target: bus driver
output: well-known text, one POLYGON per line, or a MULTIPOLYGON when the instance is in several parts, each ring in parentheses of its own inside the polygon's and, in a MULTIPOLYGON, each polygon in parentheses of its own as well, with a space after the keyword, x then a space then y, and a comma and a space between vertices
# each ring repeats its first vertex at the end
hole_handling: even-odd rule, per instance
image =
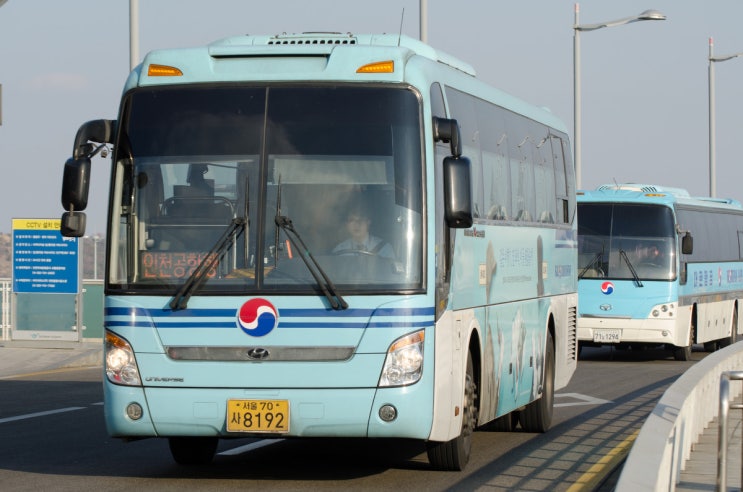
POLYGON ((351 207, 348 212, 346 218, 346 229, 350 237, 337 245, 331 252, 336 255, 348 255, 359 254, 374 255, 394 260, 395 256, 392 246, 386 241, 369 233, 369 228, 371 221, 369 215, 362 206, 357 205, 351 207))

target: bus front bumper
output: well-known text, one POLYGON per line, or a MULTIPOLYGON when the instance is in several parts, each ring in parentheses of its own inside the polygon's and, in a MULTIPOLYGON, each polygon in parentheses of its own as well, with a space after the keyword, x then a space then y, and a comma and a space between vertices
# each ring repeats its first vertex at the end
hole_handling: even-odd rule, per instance
POLYGON ((666 344, 682 346, 687 345, 684 341, 688 339, 686 334, 680 334, 675 319, 644 319, 640 320, 625 318, 597 318, 581 316, 578 321, 577 333, 579 342, 590 344, 603 345, 631 343, 652 344, 666 344))
POLYGON ((130 387, 114 385, 106 381, 104 385, 104 411, 107 429, 110 435, 123 438, 188 436, 249 437, 351 437, 428 439, 432 424, 431 411, 426 415, 421 409, 430 406, 430 398, 422 385, 394 388, 324 389, 285 389, 267 390, 160 387, 130 387), (227 430, 228 404, 229 400, 287 400, 290 417, 288 431, 263 433, 231 432, 227 430), (396 410, 395 418, 385 422, 380 416, 380 409, 385 406, 388 411, 390 405, 396 410), (134 403, 142 408, 142 416, 134 421, 126 411, 134 403), (419 397, 428 399, 429 405, 424 405, 419 397))

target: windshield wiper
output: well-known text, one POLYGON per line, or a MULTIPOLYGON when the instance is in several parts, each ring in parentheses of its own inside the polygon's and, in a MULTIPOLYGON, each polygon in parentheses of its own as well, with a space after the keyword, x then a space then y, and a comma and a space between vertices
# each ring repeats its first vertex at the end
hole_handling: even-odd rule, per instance
POLYGON ((205 279, 208 273, 214 266, 224 255, 229 248, 233 236, 236 240, 244 229, 247 219, 242 217, 235 217, 219 239, 176 293, 169 304, 170 308, 174 310, 185 309, 190 298, 195 291, 205 279))
MULTIPOLYGON (((590 262, 582 269, 578 276, 578 280, 579 279, 583 278, 587 271, 595 265, 599 264, 602 260, 604 252, 603 249, 601 251, 597 252, 590 262)), ((603 273, 600 266, 598 266, 597 270, 603 273)))
POLYGON ((295 229, 290 218, 280 215, 276 215, 275 220, 276 225, 285 231, 289 239, 296 250, 302 252, 301 257, 310 272, 320 287, 323 293, 330 303, 332 308, 336 310, 344 310, 348 308, 348 305, 341 295, 337 293, 336 288, 307 247, 299 234, 295 229))
POLYGON ((643 287, 643 285, 639 277, 629 259, 626 253, 623 249, 619 250, 620 257, 624 259, 624 260, 628 266, 638 287, 643 287))

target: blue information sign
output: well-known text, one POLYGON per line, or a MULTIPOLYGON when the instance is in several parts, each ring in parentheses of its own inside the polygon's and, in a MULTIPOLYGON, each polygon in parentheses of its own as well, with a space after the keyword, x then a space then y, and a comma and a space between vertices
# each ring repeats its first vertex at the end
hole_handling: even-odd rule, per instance
POLYGON ((60 235, 60 219, 13 219, 13 293, 60 293, 73 294, 78 293, 79 261, 79 247, 78 238, 68 238, 60 235))

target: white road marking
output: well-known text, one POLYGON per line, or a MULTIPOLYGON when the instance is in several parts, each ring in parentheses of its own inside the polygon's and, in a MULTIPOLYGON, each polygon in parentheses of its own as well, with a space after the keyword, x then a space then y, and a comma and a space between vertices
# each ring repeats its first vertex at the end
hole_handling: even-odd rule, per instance
POLYGON ((65 408, 53 410, 22 415, 11 417, 4 418, 0 419, 0 424, 15 421, 33 418, 45 416, 54 414, 67 412, 85 409, 87 407, 69 407, 65 408))
POLYGON ((279 442, 284 441, 284 439, 265 439, 249 444, 231 449, 218 453, 219 455, 224 456, 230 456, 237 455, 258 449, 267 446, 275 444, 279 442))
POLYGON ((612 400, 606 400, 593 397, 576 393, 564 393, 560 394, 555 394, 554 397, 557 398, 569 398, 576 401, 572 401, 563 403, 555 403, 553 407, 567 407, 571 406, 594 405, 599 405, 607 403, 612 403, 612 400))

